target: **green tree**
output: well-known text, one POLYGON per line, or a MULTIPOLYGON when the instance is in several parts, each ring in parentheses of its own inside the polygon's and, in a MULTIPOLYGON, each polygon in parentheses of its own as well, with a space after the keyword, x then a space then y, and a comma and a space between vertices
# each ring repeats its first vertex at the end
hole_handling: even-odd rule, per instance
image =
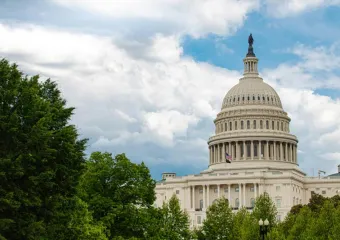
POLYGON ((268 193, 265 192, 265 193, 261 195, 257 198, 255 202, 255 206, 253 211, 253 215, 258 222, 260 220, 258 219, 266 220, 267 218, 270 224, 270 227, 275 226, 276 224, 277 209, 274 203, 268 194, 268 193))
POLYGON ((246 208, 241 208, 240 210, 236 212, 233 216, 232 229, 232 239, 237 240, 246 240, 250 239, 254 240, 258 239, 259 235, 259 230, 258 221, 253 215, 248 212, 246 208))
POLYGON ((187 213, 181 210, 178 198, 174 194, 170 199, 168 203, 164 203, 161 210, 162 214, 162 220, 160 221, 159 228, 160 234, 157 239, 179 240, 182 239, 190 239, 191 234, 189 228, 189 217, 187 213))
POLYGON ((319 194, 312 194, 312 195, 309 201, 308 206, 312 211, 313 212, 320 212, 321 209, 324 204, 324 202, 325 202, 327 198, 326 198, 319 194))
POLYGON ((206 214, 206 218, 203 223, 202 231, 207 239, 211 239, 211 240, 215 239, 226 240, 232 239, 232 230, 233 216, 231 208, 229 206, 228 200, 223 197, 219 199, 208 208, 206 214))
MULTIPOLYGON (((73 108, 66 107, 66 101, 62 98, 56 84, 49 80, 40 82, 38 76, 28 77, 18 70, 17 65, 11 64, 3 58, 0 62, 0 227, 0 234, 3 238, 12 239, 38 239, 44 237, 50 230, 51 224, 58 212, 60 202, 67 201, 75 196, 79 178, 83 171, 85 161, 84 152, 86 140, 79 140, 76 128, 68 123, 73 113, 73 108)), ((68 221, 59 223, 65 228, 69 228, 68 221)))
POLYGON ((289 240, 301 240, 305 239, 306 235, 305 230, 310 226, 313 221, 311 209, 307 207, 303 207, 298 214, 293 224, 289 224, 290 229, 286 228, 288 235, 287 238, 289 240))
POLYGON ((111 238, 120 236, 126 239, 134 237, 144 238, 145 234, 149 234, 154 230, 145 229, 145 226, 152 226, 147 222, 155 220, 148 214, 155 199, 155 182, 151 177, 149 170, 143 163, 139 164, 132 163, 124 154, 119 154, 114 157, 109 153, 93 152, 87 163, 87 171, 82 175, 79 187, 79 195, 88 205, 90 210, 93 214, 94 219, 103 223, 107 230, 107 236, 111 238))

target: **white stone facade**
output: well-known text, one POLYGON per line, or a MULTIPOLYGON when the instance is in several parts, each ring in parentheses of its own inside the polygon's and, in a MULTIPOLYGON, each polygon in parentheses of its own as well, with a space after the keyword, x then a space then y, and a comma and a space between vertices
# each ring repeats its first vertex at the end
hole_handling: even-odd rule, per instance
POLYGON ((238 84, 231 88, 224 98, 221 111, 214 121, 216 128, 215 135, 209 138, 208 142, 209 152, 209 167, 199 174, 179 177, 174 173, 164 173, 160 182, 156 186, 156 205, 160 206, 174 194, 179 198, 181 207, 189 213, 191 220, 191 227, 198 226, 204 221, 206 208, 222 195, 228 199, 231 206, 235 211, 240 207, 247 207, 251 212, 256 197, 265 192, 269 194, 276 204, 278 211, 278 219, 283 219, 292 207, 297 204, 307 204, 313 192, 329 197, 340 193, 340 166, 338 174, 324 178, 314 178, 308 177, 298 168, 297 153, 298 139, 290 133, 289 125, 290 119, 282 107, 281 101, 275 90, 263 81, 259 76, 257 68, 258 60, 253 53, 249 55, 249 49, 247 56, 244 60, 244 76, 240 79, 238 84), (225 158, 226 152, 233 157, 231 163, 227 163, 225 158))

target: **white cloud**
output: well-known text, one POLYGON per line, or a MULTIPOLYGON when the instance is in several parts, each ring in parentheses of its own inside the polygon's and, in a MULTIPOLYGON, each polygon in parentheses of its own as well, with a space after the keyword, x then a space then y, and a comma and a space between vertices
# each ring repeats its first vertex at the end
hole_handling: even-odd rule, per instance
MULTIPOLYGON (((84 136, 91 139, 90 150, 106 150, 114 152, 126 152, 130 155, 141 157, 147 162, 157 161, 190 166, 195 162, 204 169, 208 162, 206 140, 211 132, 213 124, 212 120, 220 110, 222 100, 228 89, 238 82, 241 73, 216 67, 206 63, 197 63, 191 58, 182 56, 182 51, 179 35, 153 35, 149 45, 126 39, 126 46, 134 46, 139 55, 135 56, 126 48, 119 47, 115 38, 101 37, 69 32, 29 25, 15 25, 11 26, 0 24, 0 54, 18 63, 28 73, 37 73, 50 77, 58 82, 69 104, 76 107, 76 113, 73 120, 77 125, 84 136), (211 125, 198 128, 202 119, 210 122, 211 125)), ((296 64, 284 63, 273 69, 266 69, 263 73, 264 79, 277 89, 285 109, 292 118, 291 129, 299 138, 299 157, 302 166, 312 166, 330 171, 334 169, 336 157, 328 154, 337 153, 340 140, 340 132, 337 128, 340 124, 340 101, 315 94, 313 89, 323 86, 332 86, 338 76, 320 79, 318 75, 321 69, 311 73, 311 69, 315 69, 314 63, 324 64, 326 74, 331 73, 335 67, 332 61, 325 62, 324 56, 336 50, 318 47, 313 54, 313 49, 299 44, 293 52, 303 59, 296 64), (324 162, 324 159, 316 156, 332 156, 333 161, 324 162)), ((330 54, 330 58, 336 61, 337 54, 330 54)))
POLYGON ((89 1, 75 0, 71 1, 63 0, 52 0, 56 3, 69 8, 79 8, 93 13, 102 14, 117 20, 123 21, 129 19, 157 22, 157 24, 165 25, 167 30, 171 29, 177 33, 189 34, 195 37, 203 36, 209 33, 213 33, 221 35, 226 35, 232 33, 242 25, 248 13, 259 8, 259 0, 245 0, 241 1, 235 0, 172 0, 124 1, 89 1))
MULTIPOLYGON (((149 46, 141 45, 145 49, 143 54, 136 59, 124 49, 118 47, 115 43, 116 39, 112 38, 87 35, 30 25, 9 25, 0 24, 0 55, 9 57, 11 61, 16 61, 25 72, 47 76, 57 81, 69 105, 77 107, 73 120, 77 125, 83 136, 90 138, 91 150, 103 149, 111 151, 123 151, 135 152, 142 151, 143 145, 151 143, 161 148, 177 148, 174 153, 181 155, 180 151, 189 152, 188 148, 178 148, 178 141, 183 141, 190 145, 195 145, 195 140, 201 136, 208 138, 205 133, 206 129, 197 130, 199 134, 192 137, 188 132, 188 128, 195 128, 201 118, 209 118, 211 123, 216 114, 220 109, 220 105, 227 89, 236 83, 241 73, 223 69, 204 63, 197 63, 190 58, 181 56, 180 38, 173 36, 155 35, 149 46)), ((192 161, 201 160, 208 150, 202 148, 188 155, 192 161)), ((150 159, 159 159, 154 152, 148 152, 146 156, 150 159)))
POLYGON ((303 12, 310 10, 316 9, 320 7, 330 6, 335 5, 339 5, 340 1, 338 0, 265 0, 265 4, 267 9, 267 11, 271 16, 280 18, 287 17, 292 15, 296 15, 303 12))

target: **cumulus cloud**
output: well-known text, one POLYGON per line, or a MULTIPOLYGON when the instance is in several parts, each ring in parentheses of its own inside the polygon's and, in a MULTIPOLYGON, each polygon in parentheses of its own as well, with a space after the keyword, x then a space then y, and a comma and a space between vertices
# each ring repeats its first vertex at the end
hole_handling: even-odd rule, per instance
POLYGON ((320 7, 332 6, 336 5, 340 5, 340 1, 338 0, 283 0, 285 1, 277 0, 265 0, 265 6, 269 14, 274 17, 281 18, 299 14, 306 11, 316 9, 320 7))
MULTIPOLYGON (((208 138, 206 132, 210 133, 213 125, 212 121, 218 111, 226 90, 236 83, 241 73, 220 68, 204 63, 198 63, 188 57, 183 57, 180 45, 180 39, 176 36, 164 36, 160 34, 154 36, 145 53, 136 58, 131 55, 123 48, 119 48, 115 43, 116 39, 105 37, 75 33, 31 25, 8 25, 0 24, 0 54, 17 62, 24 71, 33 74, 39 74, 50 77, 58 82, 61 89, 69 104, 76 107, 75 115, 73 120, 80 130, 83 136, 90 138, 90 150, 106 150, 114 152, 125 151, 138 157, 144 156, 144 160, 159 159, 182 162, 178 156, 184 156, 194 163, 207 159, 207 149, 198 144, 197 139, 208 138), (162 154, 164 148, 172 148, 175 160, 157 156, 162 154), (209 119, 210 126, 205 125, 203 129, 198 129, 198 123, 204 119, 209 119), (141 155, 146 144, 152 144, 153 150, 141 155), (199 146, 198 150, 186 153, 195 146, 199 146), (194 135, 190 132, 202 132, 194 135)), ((204 168, 205 164, 200 166, 204 168)))
POLYGON ((319 88, 332 89, 340 89, 339 78, 336 71, 339 65, 339 58, 336 52, 338 51, 337 44, 334 44, 330 47, 321 46, 314 48, 298 44, 289 51, 301 58, 297 63, 283 63, 273 69, 264 69, 263 74, 264 78, 277 90, 282 100, 284 109, 288 112, 292 120, 291 125, 291 132, 299 137, 299 147, 303 154, 299 153, 300 166, 311 175, 312 173, 311 169, 317 170, 320 169, 329 172, 335 171, 336 164, 340 163, 340 159, 337 154, 340 141, 340 132, 339 128, 340 124, 340 97, 333 99, 328 96, 324 96, 316 93, 319 88), (325 159, 330 160, 325 163, 325 159))
POLYGON ((102 14, 117 20, 123 21, 129 19, 137 19, 152 22, 157 22, 157 25, 163 25, 167 26, 162 30, 171 30, 172 33, 188 34, 194 37, 200 37, 210 33, 221 35, 227 35, 232 33, 241 26, 246 18, 248 13, 258 9, 259 5, 259 0, 245 0, 241 1, 235 0, 161 0, 135 1, 101 1, 89 1, 75 0, 71 1, 63 0, 52 0, 56 3, 69 8, 79 8, 93 13, 102 14))

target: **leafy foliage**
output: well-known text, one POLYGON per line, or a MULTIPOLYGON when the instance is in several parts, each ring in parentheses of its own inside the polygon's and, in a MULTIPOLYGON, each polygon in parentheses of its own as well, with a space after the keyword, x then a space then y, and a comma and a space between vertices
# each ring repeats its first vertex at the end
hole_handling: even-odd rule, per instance
POLYGON ((276 225, 276 221, 277 211, 276 207, 274 203, 271 199, 268 193, 265 192, 265 193, 261 195, 257 198, 255 202, 255 206, 253 212, 255 219, 261 219, 263 220, 268 219, 270 226, 271 227, 276 225))
POLYGON ((206 219, 204 222, 202 230, 204 234, 207 239, 218 239, 225 240, 232 239, 232 227, 233 217, 231 208, 229 206, 228 200, 223 197, 219 199, 207 209, 206 215, 206 219))
POLYGON ((149 231, 143 227, 150 219, 148 213, 152 210, 149 210, 155 199, 155 182, 151 177, 148 169, 143 163, 137 164, 130 162, 124 154, 118 154, 114 159, 110 153, 93 152, 87 163, 87 169, 81 179, 79 187, 79 196, 89 205, 89 210, 93 212, 94 219, 103 223, 107 230, 107 236, 110 237, 120 236, 125 238, 138 237, 143 237, 149 231))
MULTIPOLYGON (((68 228, 69 222, 60 222, 61 226, 56 226, 55 216, 59 214, 60 202, 71 201, 75 196, 79 178, 83 172, 85 160, 84 155, 86 140, 78 140, 78 134, 74 126, 68 124, 74 108, 66 107, 66 101, 62 99, 56 84, 49 80, 40 83, 38 76, 29 77, 25 76, 18 70, 17 65, 11 64, 3 58, 0 62, 0 227, 0 235, 6 239, 36 239, 43 238, 52 231, 51 227, 68 228)), ((75 212, 63 213, 72 216, 75 212)))
POLYGON ((181 210, 179 202, 177 197, 174 194, 170 199, 168 203, 164 203, 161 210, 162 214, 162 219, 159 226, 160 234, 157 239, 179 240, 182 239, 190 239, 191 235, 189 229, 189 217, 187 213, 181 210))

